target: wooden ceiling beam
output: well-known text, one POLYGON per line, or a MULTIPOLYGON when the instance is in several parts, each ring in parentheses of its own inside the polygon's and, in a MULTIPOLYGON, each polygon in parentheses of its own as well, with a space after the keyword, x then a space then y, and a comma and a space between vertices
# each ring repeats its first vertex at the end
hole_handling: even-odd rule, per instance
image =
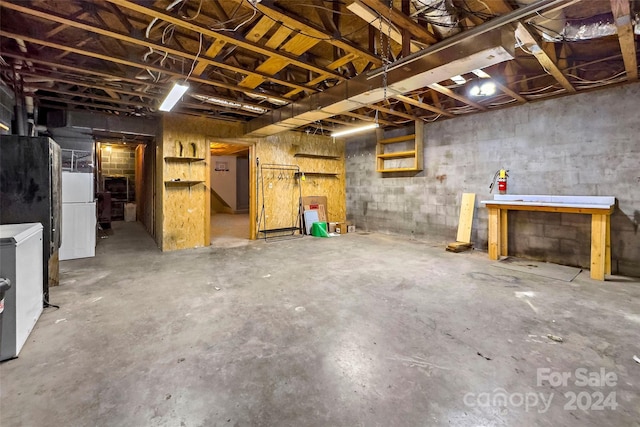
MULTIPOLYGON (((161 45, 123 33, 116 32, 105 27, 92 23, 69 19, 59 14, 32 7, 28 8, 19 4, 4 2, 2 7, 50 21, 63 24, 86 31, 109 37, 118 40, 164 52, 191 60, 196 60, 196 55, 179 50, 173 49, 165 45, 161 45)), ((199 56, 198 60, 203 63, 238 73, 252 76, 266 80, 285 86, 297 89, 315 91, 314 89, 287 81, 277 79, 269 75, 254 71, 248 71, 244 69, 236 67, 205 57, 199 56)), ((213 51, 221 49, 226 42, 220 39, 216 39, 209 49, 213 51)))
POLYGON ((129 0, 104 0, 113 3, 117 5, 151 17, 157 18, 180 27, 197 32, 210 37, 223 40, 227 43, 237 45, 245 49, 270 57, 278 57, 298 67, 320 73, 327 73, 343 80, 342 76, 331 71, 311 64, 292 55, 277 51, 236 37, 212 30, 206 27, 170 14, 165 10, 155 7, 142 5, 129 0))
MULTIPOLYGON (((345 116, 354 118, 365 121, 373 121, 374 119, 375 118, 365 115, 356 113, 352 111, 353 112, 344 112, 339 115, 344 116, 345 116)), ((395 123, 388 121, 380 119, 377 120, 380 125, 393 126, 395 125, 395 123)))
POLYGON ((111 12, 118 20, 124 29, 126 31, 130 33, 132 32, 134 28, 129 19, 118 7, 111 3, 107 3, 107 6, 111 12))
MULTIPOLYGON (((151 105, 147 102, 141 102, 121 99, 117 100, 107 97, 84 92, 81 93, 53 88, 34 86, 36 89, 69 96, 82 97, 91 100, 117 104, 121 106, 141 107, 150 108, 156 108, 156 105, 151 105)), ((209 103, 185 102, 181 102, 180 105, 185 108, 190 108, 204 110, 213 110, 234 113, 238 113, 252 117, 256 117, 260 114, 239 109, 227 108, 223 106, 209 103)), ((76 105, 86 105, 85 101, 76 101, 63 98, 57 98, 46 96, 41 96, 36 93, 33 95, 39 99, 69 103, 78 103, 76 105)), ((111 108, 111 106, 100 104, 96 104, 88 103, 93 106, 104 105, 105 108, 111 108)), ((158 106, 161 100, 156 98, 158 106)), ((130 111, 125 109, 124 111, 130 111)))
POLYGON ((425 103, 410 97, 402 95, 395 95, 393 94, 390 96, 400 101, 417 107, 426 110, 449 117, 454 117, 454 115, 446 111, 441 109, 425 103))
MULTIPOLYGON (((256 7, 260 12, 274 20, 281 23, 286 26, 291 27, 311 37, 321 40, 327 40, 331 39, 331 44, 342 49, 348 53, 355 53, 360 58, 378 65, 382 64, 380 58, 367 51, 362 49, 351 42, 341 37, 337 38, 327 33, 317 26, 309 22, 302 22, 299 17, 296 17, 292 14, 275 6, 270 2, 257 3, 256 7)), ((243 2, 246 0, 231 0, 237 3, 243 2)))
POLYGON ((418 118, 417 117, 413 115, 407 114, 406 113, 394 110, 384 107, 376 105, 368 105, 367 108, 370 108, 386 114, 395 116, 400 117, 411 120, 415 120, 418 118))
POLYGON ((327 10, 325 8, 323 0, 311 0, 311 4, 315 6, 315 9, 324 27, 328 34, 332 34, 337 37, 339 37, 340 32, 338 27, 327 10))
MULTIPOLYGON (((51 79, 61 83, 77 86, 102 90, 108 93, 110 91, 116 94, 120 93, 128 96, 149 98, 151 100, 158 100, 162 99, 163 93, 166 89, 164 85, 154 84, 148 84, 148 86, 158 90, 156 92, 151 94, 144 92, 138 92, 115 87, 106 86, 91 82, 84 82, 80 80, 76 80, 61 78, 57 76, 50 76, 51 79)), ((242 100, 232 99, 219 95, 211 95, 200 93, 200 95, 211 96, 227 101, 234 102, 240 102, 245 105, 262 108, 269 110, 274 109, 266 105, 258 104, 251 102, 242 100)), ((43 73, 36 73, 21 71, 20 74, 24 76, 43 77, 43 73)), ((132 80, 135 83, 140 84, 143 82, 132 80)), ((46 86, 41 89, 47 90, 46 86)))
POLYGON ((392 23, 398 28, 405 29, 412 35, 413 39, 424 44, 429 45, 436 43, 439 41, 435 36, 426 29, 418 24, 405 14, 394 8, 390 8, 388 4, 379 0, 360 0, 360 2, 377 12, 381 16, 386 19, 390 18, 392 23))
MULTIPOLYGON (((103 109, 124 112, 131 112, 131 108, 125 108, 113 106, 102 104, 96 104, 84 102, 69 100, 62 98, 45 96, 41 96, 35 95, 38 100, 54 102, 61 103, 68 105, 82 106, 92 108, 103 109)), ((59 106, 56 108, 60 108, 59 106)), ((113 100, 110 101, 113 102, 113 100)))
POLYGON ((437 83, 434 83, 427 86, 433 90, 457 100, 468 105, 472 106, 477 109, 482 111, 486 111, 488 109, 482 105, 471 100, 463 96, 456 93, 450 89, 443 86, 437 83))
POLYGON ((516 36, 524 46, 527 49, 533 54, 543 68, 552 76, 556 79, 565 90, 572 93, 576 93, 576 90, 566 77, 541 46, 541 41, 539 41, 539 37, 534 36, 534 33, 527 28, 525 24, 519 23, 516 30, 516 36))
MULTIPOLYGON (((139 69, 148 70, 153 72, 160 73, 182 80, 185 76, 181 73, 158 67, 153 66, 147 63, 137 62, 95 52, 62 45, 38 39, 29 36, 12 33, 0 28, 0 36, 11 38, 21 38, 27 42, 41 45, 55 49, 61 50, 80 55, 90 57, 108 62, 117 63, 139 69)), ((221 82, 191 76, 190 81, 209 86, 219 87, 233 91, 241 90, 237 85, 227 84, 221 82)), ((255 92, 262 96, 271 96, 265 93, 255 92)), ((242 89, 242 91, 253 92, 251 89, 242 89)), ((274 94, 274 98, 281 98, 274 94)))
POLYGON ((225 10, 224 10, 220 4, 219 0, 212 0, 210 3, 220 21, 225 22, 229 21, 229 17, 225 10))
MULTIPOLYGON (((62 24, 54 28, 46 33, 44 37, 49 38, 53 37, 60 32, 70 27, 70 26, 66 24, 62 24)), ((79 11, 69 16, 70 20, 78 19, 82 19, 90 14, 87 13, 89 12, 83 11, 79 11)))
POLYGON ((638 70, 637 55, 635 43, 635 36, 632 23, 632 15, 629 0, 611 0, 611 7, 618 32, 618 37, 628 81, 634 81, 638 79, 638 70))

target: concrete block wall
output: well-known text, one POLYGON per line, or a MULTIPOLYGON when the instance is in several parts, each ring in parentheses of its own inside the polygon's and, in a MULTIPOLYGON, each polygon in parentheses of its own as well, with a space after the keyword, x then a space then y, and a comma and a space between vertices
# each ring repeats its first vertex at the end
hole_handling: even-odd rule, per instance
MULTIPOLYGON (((640 277, 640 121, 638 117, 638 100, 640 96, 640 83, 627 85, 428 124, 425 128, 424 149, 424 172, 384 177, 375 172, 375 135, 369 134, 348 140, 346 148, 347 202, 347 217, 363 230, 400 234, 444 243, 455 240, 462 192, 477 193, 472 238, 475 248, 487 249, 487 211, 479 202, 493 197, 489 192, 489 185, 496 170, 503 168, 509 169, 509 194, 595 195, 617 197, 618 206, 612 218, 612 267, 615 273, 640 277)), ((589 268, 590 240, 590 216, 529 212, 509 212, 509 250, 512 255, 589 268)), ((412 133, 412 128, 389 131, 387 137, 412 133)))
POLYGON ((128 178, 129 196, 129 200, 135 200, 135 146, 123 146, 113 145, 110 152, 106 151, 106 146, 103 145, 102 150, 102 176, 124 176, 128 178))

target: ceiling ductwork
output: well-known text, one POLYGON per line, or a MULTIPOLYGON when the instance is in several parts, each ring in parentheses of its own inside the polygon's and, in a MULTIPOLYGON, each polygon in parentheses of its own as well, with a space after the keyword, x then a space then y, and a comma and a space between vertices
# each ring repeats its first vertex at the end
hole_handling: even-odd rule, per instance
POLYGON ((458 24, 458 17, 451 0, 413 0, 412 3, 416 10, 413 16, 421 16, 432 25, 434 31, 439 37, 444 39, 460 32, 458 24))
POLYGON ((321 120, 379 102, 384 100, 386 88, 387 95, 402 95, 425 86, 443 81, 453 76, 466 73, 512 59, 514 55, 515 39, 512 32, 498 29, 445 46, 434 46, 409 57, 393 66, 387 73, 387 88, 384 87, 383 70, 378 70, 368 74, 362 74, 350 80, 341 83, 323 92, 317 93, 299 101, 266 114, 249 122, 247 126, 247 134, 253 136, 266 136, 293 129, 321 120))

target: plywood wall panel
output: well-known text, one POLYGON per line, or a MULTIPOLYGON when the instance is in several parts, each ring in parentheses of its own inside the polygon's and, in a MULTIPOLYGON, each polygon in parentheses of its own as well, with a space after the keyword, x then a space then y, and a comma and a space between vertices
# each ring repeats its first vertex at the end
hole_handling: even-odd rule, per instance
POLYGON ((160 226, 162 237, 157 239, 162 250, 173 250, 206 246, 210 244, 210 166, 209 143, 214 137, 226 138, 239 137, 242 133, 242 125, 205 118, 176 115, 168 115, 163 117, 160 155, 158 170, 162 200, 160 226), (204 181, 191 187, 185 186, 176 187, 164 182, 177 179, 184 181, 204 181), (188 162, 180 162, 165 159, 172 156, 204 158, 200 161, 188 162))
MULTIPOLYGON (((265 203, 265 213, 268 217, 268 228, 273 228, 274 224, 291 224, 292 198, 299 196, 298 188, 301 184, 301 196, 326 196, 328 200, 328 221, 342 221, 346 219, 345 173, 344 152, 344 142, 327 137, 312 135, 296 132, 287 132, 259 139, 256 144, 256 155, 260 160, 260 164, 286 164, 299 166, 301 171, 307 173, 304 181, 296 179, 282 180, 278 181, 278 173, 271 177, 271 172, 267 172, 264 182, 266 199, 276 203, 265 203), (333 159, 301 157, 300 154, 338 157, 333 159), (312 175, 311 173, 323 173, 328 175, 322 176, 312 175), (268 188, 268 182, 272 182, 272 189, 268 188), (283 190, 278 194, 274 191, 279 189, 283 190)), ((262 189, 258 197, 258 207, 262 205, 262 189)))

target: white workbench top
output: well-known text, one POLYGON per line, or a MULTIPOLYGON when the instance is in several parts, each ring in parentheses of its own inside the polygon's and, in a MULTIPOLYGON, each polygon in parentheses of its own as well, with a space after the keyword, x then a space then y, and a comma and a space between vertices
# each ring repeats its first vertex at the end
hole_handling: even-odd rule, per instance
POLYGON ((569 208, 600 209, 610 209, 615 203, 615 197, 609 196, 564 196, 542 195, 512 195, 494 195, 494 200, 484 200, 479 203, 486 204, 504 205, 527 206, 562 207, 569 208))

